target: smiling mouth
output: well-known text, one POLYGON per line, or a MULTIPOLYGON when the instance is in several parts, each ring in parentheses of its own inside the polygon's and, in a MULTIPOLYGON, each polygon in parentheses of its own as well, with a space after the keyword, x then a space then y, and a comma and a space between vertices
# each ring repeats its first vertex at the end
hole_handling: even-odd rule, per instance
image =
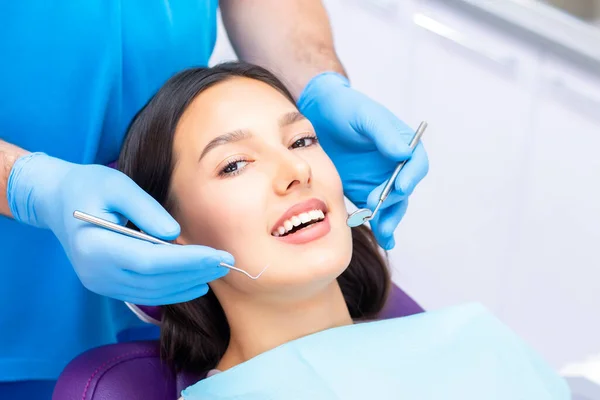
POLYGON ((319 209, 301 213, 286 220, 273 232, 271 234, 276 237, 285 237, 313 226, 319 223, 325 219, 326 213, 319 209))

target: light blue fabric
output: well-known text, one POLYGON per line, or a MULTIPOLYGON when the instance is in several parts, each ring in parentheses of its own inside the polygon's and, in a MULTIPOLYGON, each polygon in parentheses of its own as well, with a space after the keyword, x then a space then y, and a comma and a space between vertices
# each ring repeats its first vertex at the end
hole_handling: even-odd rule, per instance
MULTIPOLYGON (((217 0, 85 0, 29 0, 2 2, 0 13, 0 138, 31 151, 43 152, 70 162, 85 164, 94 163, 107 164, 117 158, 126 128, 133 116, 171 75, 185 68, 207 65, 215 41, 217 0)), ((143 325, 121 302, 101 297, 84 289, 56 239, 50 231, 38 229, 0 217, 0 304, 2 311, 0 322, 0 381, 27 379, 56 379, 63 368, 73 357, 89 348, 116 341, 118 331, 143 325)))
POLYGON ((181 392, 185 400, 199 400, 204 399, 233 400, 307 399, 316 400, 358 399, 455 400, 510 400, 514 399, 561 400, 570 398, 568 386, 535 352, 480 305, 469 304, 433 312, 429 312, 408 317, 336 328, 290 342, 231 369, 201 381, 181 392))

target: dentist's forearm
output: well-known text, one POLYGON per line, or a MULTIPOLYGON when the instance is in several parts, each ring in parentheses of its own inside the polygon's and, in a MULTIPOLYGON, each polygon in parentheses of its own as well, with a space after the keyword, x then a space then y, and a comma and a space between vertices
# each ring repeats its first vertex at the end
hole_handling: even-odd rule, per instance
POLYGON ((309 80, 323 71, 332 71, 347 75, 335 52, 329 19, 321 0, 267 0, 255 1, 221 0, 220 3, 224 24, 227 30, 231 43, 240 59, 265 67, 282 79, 297 100, 309 80))
POLYGON ((12 217, 12 214, 9 208, 7 197, 7 185, 11 170, 16 160, 22 156, 28 153, 28 152, 16 146, 1 140, 0 141, 0 214, 5 216, 12 217))

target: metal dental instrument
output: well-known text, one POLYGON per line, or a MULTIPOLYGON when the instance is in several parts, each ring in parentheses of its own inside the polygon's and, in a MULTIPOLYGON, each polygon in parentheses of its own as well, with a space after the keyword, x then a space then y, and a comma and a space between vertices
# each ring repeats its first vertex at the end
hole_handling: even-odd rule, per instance
MULTIPOLYGON (((78 219, 98 226, 110 230, 114 232, 123 234, 127 236, 147 241, 151 243, 157 244, 172 245, 172 243, 167 242, 146 234, 126 227, 88 214, 80 211, 74 211, 73 216, 78 219)), ((254 280, 258 279, 269 266, 268 264, 261 272, 254 276, 239 268, 230 265, 226 263, 220 262, 220 266, 243 273, 251 279, 254 280)))
MULTIPOLYGON (((361 225, 368 221, 372 220, 389 194, 390 194, 396 179, 405 164, 406 164, 407 160, 400 163, 396 168, 384 188, 380 196, 378 203, 373 211, 366 208, 358 209, 349 216, 347 220, 347 225, 350 227, 356 227, 361 225)), ((428 124, 424 120, 419 126, 409 145, 411 152, 414 151, 428 124)))

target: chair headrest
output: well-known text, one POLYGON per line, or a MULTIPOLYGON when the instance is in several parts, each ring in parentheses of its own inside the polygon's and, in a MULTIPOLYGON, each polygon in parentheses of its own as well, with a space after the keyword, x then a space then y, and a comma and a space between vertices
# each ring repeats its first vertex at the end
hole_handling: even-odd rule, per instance
POLYGON ((158 341, 144 341, 114 344, 98 347, 84 353, 73 360, 62 373, 54 389, 53 400, 101 400, 136 399, 153 400, 178 399, 182 390, 198 381, 204 377, 188 374, 177 374, 161 361, 158 341))

